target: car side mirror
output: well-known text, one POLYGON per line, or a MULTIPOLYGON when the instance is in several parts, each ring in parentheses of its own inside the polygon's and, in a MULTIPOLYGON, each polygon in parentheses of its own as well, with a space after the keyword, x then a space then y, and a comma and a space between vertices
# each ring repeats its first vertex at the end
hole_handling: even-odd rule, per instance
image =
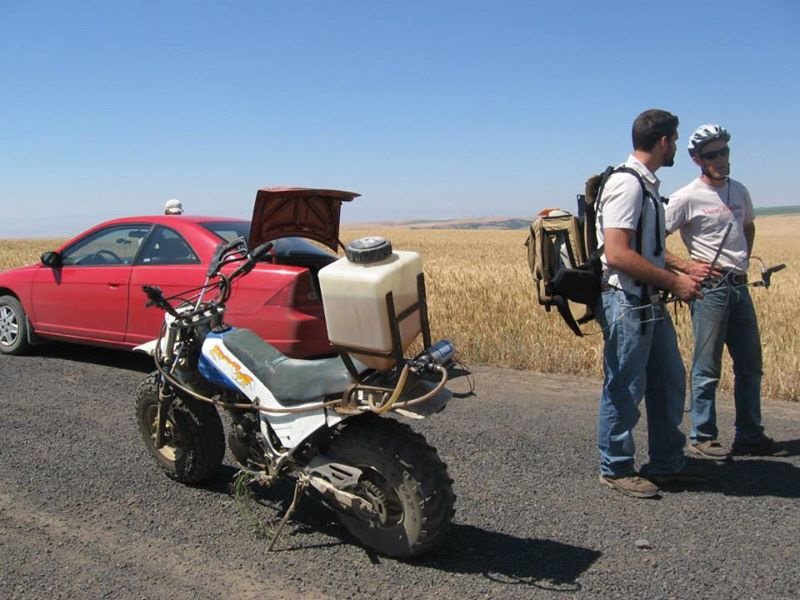
POLYGON ((63 259, 60 253, 53 251, 49 251, 51 252, 46 252, 41 255, 40 259, 43 265, 53 268, 60 268, 63 264, 63 259))

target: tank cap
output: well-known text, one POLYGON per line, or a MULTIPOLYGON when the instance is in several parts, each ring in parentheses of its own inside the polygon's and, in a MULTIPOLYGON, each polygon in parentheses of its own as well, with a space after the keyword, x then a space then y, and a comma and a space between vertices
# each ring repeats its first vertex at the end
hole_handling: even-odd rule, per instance
POLYGON ((384 238, 375 236, 371 236, 352 241, 345 247, 345 255, 350 262, 364 264, 377 262, 388 258, 392 253, 392 247, 390 242, 384 238))

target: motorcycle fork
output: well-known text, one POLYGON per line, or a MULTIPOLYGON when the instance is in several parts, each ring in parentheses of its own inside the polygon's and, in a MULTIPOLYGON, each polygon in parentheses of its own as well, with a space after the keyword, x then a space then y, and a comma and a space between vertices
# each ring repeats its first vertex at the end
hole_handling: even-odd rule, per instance
POLYGON ((155 438, 155 445, 156 449, 161 449, 165 444, 164 435, 169 407, 174 399, 174 394, 166 391, 166 387, 163 382, 159 387, 159 399, 157 415, 155 438))

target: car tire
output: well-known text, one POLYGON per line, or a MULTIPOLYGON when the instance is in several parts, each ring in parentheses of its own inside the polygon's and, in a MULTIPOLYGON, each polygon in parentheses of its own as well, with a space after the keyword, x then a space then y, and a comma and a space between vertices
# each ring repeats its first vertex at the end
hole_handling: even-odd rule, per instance
POLYGON ((27 353, 31 347, 28 337, 28 322, 25 311, 20 302, 12 295, 0 296, 0 354, 19 355, 27 353))

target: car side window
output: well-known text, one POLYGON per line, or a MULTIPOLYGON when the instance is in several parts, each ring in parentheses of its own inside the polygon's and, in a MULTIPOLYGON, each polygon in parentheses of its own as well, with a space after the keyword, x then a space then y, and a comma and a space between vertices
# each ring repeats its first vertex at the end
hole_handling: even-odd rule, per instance
POLYGON ((135 258, 142 241, 147 235, 150 229, 149 225, 133 224, 110 227, 98 231, 80 240, 62 252, 63 265, 94 266, 107 266, 133 264, 135 258))
POLYGON ((175 231, 169 228, 159 226, 148 239, 143 248, 137 262, 144 265, 189 264, 199 264, 200 260, 187 242, 175 231))

